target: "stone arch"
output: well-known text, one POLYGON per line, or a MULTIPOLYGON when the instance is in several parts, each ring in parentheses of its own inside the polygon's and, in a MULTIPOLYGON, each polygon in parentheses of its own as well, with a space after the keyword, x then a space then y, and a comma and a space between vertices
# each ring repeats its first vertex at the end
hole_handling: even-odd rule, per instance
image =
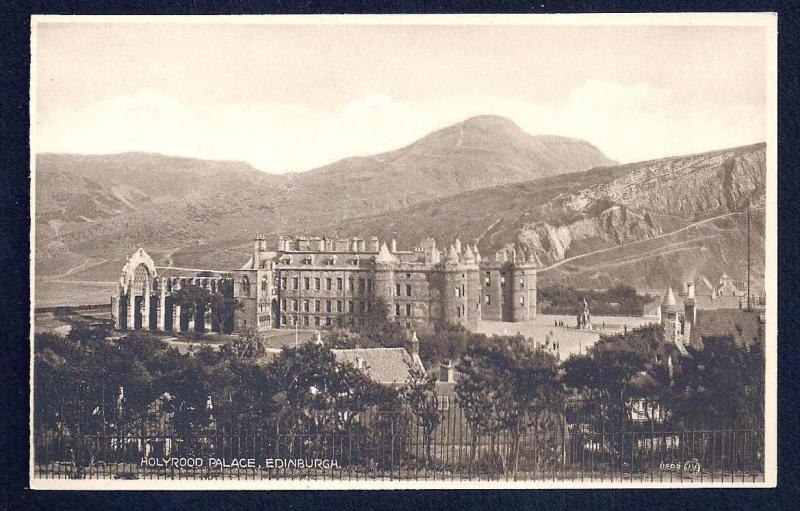
POLYGON ((153 306, 156 302, 151 302, 150 298, 157 278, 156 268, 151 258, 143 249, 139 248, 126 262, 123 267, 119 281, 120 294, 119 298, 120 306, 119 315, 125 314, 125 321, 120 320, 120 325, 128 329, 137 329, 141 328, 148 329, 154 322, 153 306))

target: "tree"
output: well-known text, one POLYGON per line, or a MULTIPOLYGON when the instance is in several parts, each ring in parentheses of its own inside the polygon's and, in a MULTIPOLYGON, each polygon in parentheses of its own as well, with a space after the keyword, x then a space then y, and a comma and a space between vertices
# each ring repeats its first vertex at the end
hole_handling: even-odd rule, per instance
POLYGON ((419 336, 420 340, 420 356, 426 364, 436 363, 446 360, 458 360, 464 353, 469 345, 474 342, 485 342, 487 338, 485 334, 476 334, 466 329, 463 325, 455 324, 446 324, 441 328, 434 332, 421 333, 419 336))
POLYGON ((401 389, 401 394, 413 413, 417 417, 419 425, 422 426, 425 457, 426 463, 431 464, 431 449, 433 433, 442 420, 439 411, 439 400, 436 391, 436 378, 427 375, 415 364, 411 364, 409 368, 409 374, 405 386, 401 389))
POLYGON ((79 320, 72 323, 69 332, 66 337, 69 340, 84 344, 95 343, 99 341, 104 340, 110 336, 112 330, 110 326, 105 324, 92 325, 84 320, 79 320))
POLYGON ((674 392, 671 405, 676 421, 686 426, 701 425, 705 427, 736 427, 743 424, 749 427, 763 427, 763 404, 764 366, 763 349, 759 342, 745 347, 737 345, 732 336, 716 337, 704 337, 702 348, 688 346, 688 356, 681 361, 680 370, 676 372, 673 388, 674 392))
POLYGON ((600 405, 600 415, 601 423, 608 419, 613 431, 623 431, 635 399, 641 397, 639 382, 644 375, 652 369, 656 351, 663 340, 663 330, 660 325, 653 327, 645 327, 622 334, 603 337, 583 355, 572 355, 562 364, 565 372, 564 382, 568 387, 586 392, 587 397, 600 405))
MULTIPOLYGON (((532 349, 527 341, 520 336, 506 338, 494 337, 487 342, 473 342, 457 367, 462 376, 456 386, 456 395, 474 434, 487 434, 494 436, 503 430, 511 437, 510 456, 506 459, 503 469, 517 471, 521 434, 543 413, 559 411, 562 395, 555 358, 545 351, 532 349)), ((473 436, 473 457, 475 440, 473 436)))
POLYGON ((357 333, 367 340, 380 346, 387 347, 400 347, 404 345, 407 333, 404 326, 392 320, 389 308, 385 300, 381 297, 373 297, 367 303, 367 309, 365 313, 358 317, 359 321, 353 326, 353 331, 357 333))
POLYGON ((230 356, 237 360, 246 359, 253 360, 261 357, 266 354, 267 338, 254 327, 248 327, 243 333, 234 337, 231 343, 227 344, 222 348, 225 355, 230 356))
POLYGON ((308 428, 323 432, 346 431, 356 417, 370 407, 379 404, 385 389, 366 376, 362 371, 349 364, 337 361, 329 347, 309 343, 296 348, 285 348, 266 370, 267 376, 265 398, 272 400, 276 408, 275 418, 281 426, 292 434, 308 428))
POLYGON ((332 349, 372 348, 381 347, 381 344, 377 343, 370 339, 364 337, 358 333, 343 329, 334 328, 327 332, 322 339, 324 344, 332 349))

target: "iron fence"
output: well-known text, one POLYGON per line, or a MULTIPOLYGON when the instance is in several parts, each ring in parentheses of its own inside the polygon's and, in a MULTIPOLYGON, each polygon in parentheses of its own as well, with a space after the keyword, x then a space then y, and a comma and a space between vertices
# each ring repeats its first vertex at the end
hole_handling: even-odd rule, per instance
POLYGON ((365 413, 347 427, 333 432, 311 427, 291 429, 218 423, 210 430, 183 435, 172 430, 137 432, 129 429, 116 433, 80 434, 40 428, 34 436, 34 475, 40 478, 85 479, 218 479, 251 480, 288 479, 323 480, 507 480, 625 482, 763 482, 764 466, 764 429, 637 430, 617 432, 599 430, 585 422, 568 424, 563 413, 544 415, 516 435, 507 430, 476 435, 457 406, 442 412, 441 422, 429 435, 409 412, 391 414, 365 413))

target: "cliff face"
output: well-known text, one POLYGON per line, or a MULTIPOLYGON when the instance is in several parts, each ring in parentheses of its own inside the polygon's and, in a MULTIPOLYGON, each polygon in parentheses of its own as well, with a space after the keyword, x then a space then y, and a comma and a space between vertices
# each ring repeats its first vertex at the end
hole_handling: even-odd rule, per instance
POLYGON ((540 216, 546 216, 545 211, 561 210, 561 218, 573 216, 573 220, 559 224, 547 220, 521 224, 516 241, 527 251, 533 252, 545 265, 590 250, 652 238, 702 219, 722 215, 741 210, 750 201, 756 208, 764 203, 766 174, 765 145, 757 145, 683 157, 678 157, 621 166, 626 171, 616 178, 593 184, 583 189, 558 197, 540 210, 540 216))
POLYGON ((571 248, 582 241, 592 240, 604 245, 620 244, 629 241, 645 239, 660 235, 662 231, 659 226, 654 225, 650 215, 637 213, 621 205, 615 205, 603 211, 596 216, 589 216, 565 225, 553 226, 545 222, 524 225, 520 228, 517 238, 518 243, 525 247, 527 253, 532 252, 542 264, 552 263, 566 258, 571 248))
POLYGON ((631 172, 613 181, 592 186, 575 195, 569 203, 570 207, 580 209, 595 200, 604 198, 636 210, 647 211, 654 215, 670 215, 688 219, 734 211, 743 208, 749 199, 756 204, 765 196, 766 163, 764 143, 758 145, 683 157, 671 158, 623 166, 631 168, 631 172))

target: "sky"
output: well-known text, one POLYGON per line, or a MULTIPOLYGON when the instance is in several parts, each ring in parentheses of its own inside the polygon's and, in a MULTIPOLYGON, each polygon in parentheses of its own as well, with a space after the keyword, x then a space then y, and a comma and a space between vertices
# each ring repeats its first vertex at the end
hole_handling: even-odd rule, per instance
POLYGON ((609 26, 292 24, 162 23, 39 23, 34 37, 35 151, 95 154, 140 151, 213 159, 241 160, 267 172, 304 171, 351 156, 374 154, 402 147, 432 131, 480 114, 505 115, 531 135, 552 134, 585 139, 619 162, 631 162, 761 142, 767 138, 767 30, 762 27, 724 26, 609 26))

